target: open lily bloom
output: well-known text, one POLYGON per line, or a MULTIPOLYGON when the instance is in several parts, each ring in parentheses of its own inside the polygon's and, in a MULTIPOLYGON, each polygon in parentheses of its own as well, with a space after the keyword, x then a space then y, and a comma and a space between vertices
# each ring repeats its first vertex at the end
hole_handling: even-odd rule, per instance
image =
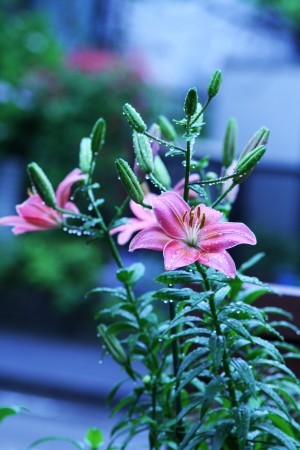
MULTIPOLYGON (((117 241, 119 245, 123 245, 129 241, 134 233, 157 224, 155 216, 153 210, 147 209, 131 200, 129 204, 131 210, 135 217, 129 218, 127 223, 124 224, 112 229, 109 234, 113 235, 119 232, 118 236, 117 241)), ((146 204, 152 205, 153 199, 157 197, 155 194, 147 193, 144 200, 146 204)))
POLYGON ((175 192, 165 192, 153 200, 153 210, 157 221, 157 225, 142 230, 134 237, 130 244, 129 250, 133 251, 137 249, 149 249, 163 251, 165 270, 173 270, 197 262, 213 268, 230 277, 234 277, 236 272, 234 261, 225 249, 227 249, 243 243, 252 245, 256 244, 256 237, 245 224, 232 222, 219 222, 223 214, 202 204, 192 208, 175 192))
MULTIPOLYGON (((58 227, 64 220, 63 214, 44 204, 44 203, 38 194, 33 194, 21 204, 16 206, 16 208, 18 215, 0 218, 0 226, 10 226, 14 227, 12 230, 15 235, 27 232, 45 230, 58 227)), ((85 178, 85 176, 79 169, 75 169, 70 173, 64 179, 58 186, 56 192, 56 198, 57 206, 74 213, 78 212, 78 208, 74 203, 70 201, 71 189, 76 182, 85 178)))
MULTIPOLYGON (((135 217, 129 218, 127 223, 112 229, 109 234, 113 235, 119 233, 118 236, 117 241, 119 245, 123 245, 127 243, 135 232, 140 231, 146 228, 157 225, 156 217, 153 210, 147 209, 131 200, 129 204, 131 210, 135 217)), ((184 179, 182 179, 174 186, 173 191, 183 195, 184 185, 184 179)), ((152 205, 154 199, 158 197, 156 194, 148 193, 145 197, 145 203, 152 205)), ((190 177, 190 182, 198 181, 200 176, 196 174, 192 174, 190 177)), ((198 195, 194 192, 190 190, 190 196, 191 198, 198 195)))

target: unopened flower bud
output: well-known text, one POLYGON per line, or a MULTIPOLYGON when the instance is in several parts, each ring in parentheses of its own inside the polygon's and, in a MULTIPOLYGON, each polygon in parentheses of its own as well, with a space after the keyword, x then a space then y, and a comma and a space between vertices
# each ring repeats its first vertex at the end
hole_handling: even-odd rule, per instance
POLYGON ((266 148, 265 146, 261 146, 257 148, 256 148, 250 152, 245 155, 238 163, 236 167, 235 172, 239 175, 238 179, 234 178, 234 180, 238 184, 239 184, 245 180, 266 152, 266 148))
POLYGON ((269 129, 265 127, 261 127, 252 137, 248 142, 244 148, 239 158, 240 161, 245 155, 253 150, 258 147, 267 144, 270 133, 269 129))
POLYGON ((207 89, 207 93, 210 99, 216 96, 219 90, 222 80, 222 74, 220 70, 216 70, 213 74, 211 78, 207 89))
POLYGON ((164 136, 165 136, 167 140, 171 141, 175 141, 177 136, 176 131, 174 127, 167 117, 163 115, 160 115, 157 120, 158 123, 164 136))
POLYGON ((188 92, 185 99, 184 110, 187 116, 192 116, 196 113, 198 101, 198 96, 196 88, 191 88, 188 92))
POLYGON ((171 184, 171 179, 168 171, 164 163, 160 157, 156 156, 154 160, 154 170, 153 172, 155 177, 162 185, 168 189, 170 188, 171 184))
POLYGON ((91 144, 91 138, 83 138, 81 141, 80 145, 79 158, 79 166, 83 173, 89 173, 90 170, 93 157, 92 153, 91 144))
POLYGON ((104 119, 103 118, 99 118, 96 122, 93 128, 91 135, 91 148, 93 153, 96 153, 100 151, 105 141, 106 127, 106 123, 104 119))
POLYGON ((40 197, 44 202, 48 206, 54 208, 56 207, 56 199, 54 190, 52 185, 50 181, 44 172, 38 164, 34 162, 28 164, 27 169, 33 186, 40 197))
POLYGON ((115 162, 118 174, 121 181, 125 190, 130 197, 135 203, 142 204, 144 198, 144 194, 140 184, 136 176, 133 171, 129 165, 124 159, 118 158, 115 162))
POLYGON ((142 133, 146 131, 147 127, 141 116, 136 110, 135 108, 130 105, 130 104, 126 103, 123 107, 123 112, 128 122, 132 127, 132 128, 138 132, 142 133))
POLYGON ((151 146, 148 138, 144 135, 135 131, 133 133, 133 143, 134 151, 136 156, 137 162, 140 168, 145 174, 149 174, 153 172, 153 155, 151 146))
POLYGON ((108 329, 105 325, 102 324, 98 326, 98 331, 101 336, 101 337, 106 348, 112 357, 121 365, 125 365, 128 361, 128 359, 123 347, 120 342, 116 337, 116 336, 110 333, 108 329))
POLYGON ((223 166, 227 168, 231 165, 234 159, 236 153, 237 137, 237 123, 235 119, 231 118, 228 122, 226 129, 223 145, 223 149, 222 162, 223 166))

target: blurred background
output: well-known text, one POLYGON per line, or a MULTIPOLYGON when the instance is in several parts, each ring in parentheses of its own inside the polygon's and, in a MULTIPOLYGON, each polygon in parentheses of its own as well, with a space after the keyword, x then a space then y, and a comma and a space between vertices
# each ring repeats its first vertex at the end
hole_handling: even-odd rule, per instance
MULTIPOLYGON (((114 174, 113 162, 117 154, 131 159, 131 133, 121 114, 122 105, 126 102, 133 104, 150 125, 160 112, 172 118, 180 118, 185 95, 189 87, 196 86, 204 103, 206 87, 212 72, 219 67, 224 74, 220 92, 207 111, 205 132, 197 147, 198 156, 209 154, 218 165, 226 123, 230 117, 236 118, 239 126, 239 152, 258 127, 264 125, 271 129, 268 153, 253 174, 241 188, 231 220, 244 221, 257 234, 258 244, 255 250, 268 254, 255 269, 253 274, 268 282, 282 284, 296 288, 300 286, 300 97, 300 2, 296 0, 61 0, 0 0, 0 216, 15 214, 15 206, 26 198, 28 183, 25 168, 28 162, 35 160, 44 168, 55 186, 78 164, 78 151, 81 138, 90 134, 91 128, 98 117, 104 117, 108 126, 107 144, 99 160, 97 173, 104 191, 113 200, 121 191, 114 174)), ((92 347, 91 360, 100 353, 96 343, 94 314, 100 304, 98 300, 84 299, 85 292, 104 281, 113 283, 113 265, 100 241, 90 245, 77 238, 54 231, 35 233, 14 237, 10 229, 0 228, 0 321, 3 337, 1 345, 2 357, 1 381, 7 392, 18 385, 20 392, 37 391, 44 379, 44 390, 66 393, 61 374, 49 389, 50 376, 57 363, 44 356, 43 344, 38 351, 30 334, 36 333, 44 339, 65 338, 72 347, 79 338, 92 347), (15 374, 23 361, 23 372, 29 370, 27 383, 15 374), (34 363, 44 372, 33 381, 34 363), (49 376, 47 387, 45 380, 46 371, 49 376)), ((100 390, 99 368, 96 364, 89 372, 89 379, 73 386, 73 395, 81 389, 86 399, 93 399, 83 384, 89 384, 100 390)), ((60 358, 67 363, 66 373, 74 373, 74 356, 70 349, 55 341, 55 348, 61 348, 60 358), (66 360, 66 353, 73 356, 66 360)), ((239 262, 255 253, 253 248, 234 251, 239 262)), ((107 216, 111 211, 111 205, 107 204, 103 208, 107 216)), ((83 347, 77 348, 78 352, 86 353, 83 347)), ((155 265, 156 275, 160 268, 155 265)))

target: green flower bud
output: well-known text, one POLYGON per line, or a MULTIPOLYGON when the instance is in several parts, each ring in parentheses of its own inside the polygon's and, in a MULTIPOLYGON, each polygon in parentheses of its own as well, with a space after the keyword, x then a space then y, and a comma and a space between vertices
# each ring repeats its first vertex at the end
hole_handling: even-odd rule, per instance
POLYGON ((91 146, 91 138, 83 138, 81 141, 80 145, 79 160, 79 166, 83 173, 89 173, 90 170, 93 157, 91 146))
POLYGON ((164 163, 160 157, 156 156, 154 160, 154 170, 153 172, 155 177, 165 188, 169 189, 171 185, 171 179, 168 171, 164 163))
POLYGON ((97 328, 100 335, 106 348, 112 357, 121 365, 126 365, 128 361, 128 359, 123 347, 120 342, 116 337, 115 335, 111 334, 110 334, 108 329, 105 325, 101 324, 97 328))
POLYGON ((265 127, 261 127, 252 137, 248 142, 244 148, 239 158, 240 161, 245 155, 261 145, 265 145, 267 144, 270 133, 269 129, 265 127))
POLYGON ((33 186, 38 194, 47 206, 54 208, 56 207, 56 199, 54 190, 51 183, 48 178, 44 172, 38 164, 33 162, 27 165, 27 169, 33 186))
POLYGON ((260 146, 251 151, 244 156, 238 163, 236 167, 235 172, 239 175, 238 179, 234 178, 234 180, 238 184, 239 184, 245 180, 249 175, 254 168, 258 163, 265 153, 266 151, 266 147, 264 146, 260 146))
POLYGON ((103 118, 99 118, 96 122, 93 128, 91 135, 91 140, 92 138, 91 144, 91 148, 93 153, 96 153, 100 151, 105 141, 106 127, 106 123, 104 119, 103 118))
POLYGON ((115 162, 118 174, 121 181, 125 190, 130 197, 135 203, 142 204, 144 198, 144 194, 139 182, 136 176, 133 171, 129 165, 124 159, 118 158, 115 162))
POLYGON ((237 123, 235 119, 231 118, 228 122, 226 129, 223 145, 223 149, 222 162, 223 166, 227 168, 230 166, 234 159, 236 153, 237 139, 237 123))
POLYGON ((196 88, 191 88, 188 92, 185 99, 184 110, 187 116, 192 116, 196 113, 198 101, 198 96, 196 88))
POLYGON ((167 140, 171 141, 175 141, 177 136, 176 131, 174 127, 170 121, 169 122, 168 118, 163 115, 160 115, 157 120, 158 124, 160 127, 163 134, 166 138, 167 140))
POLYGON ((123 107, 123 112, 128 122, 132 128, 138 132, 142 133, 146 131, 147 127, 141 116, 130 104, 126 103, 123 107))
POLYGON ((210 99, 216 96, 219 90, 222 80, 222 74, 220 70, 216 70, 213 74, 211 78, 207 89, 207 93, 210 99))
POLYGON ((144 135, 133 131, 133 143, 134 151, 136 156, 137 162, 140 168, 145 174, 149 174, 153 172, 153 155, 151 146, 148 138, 144 135))

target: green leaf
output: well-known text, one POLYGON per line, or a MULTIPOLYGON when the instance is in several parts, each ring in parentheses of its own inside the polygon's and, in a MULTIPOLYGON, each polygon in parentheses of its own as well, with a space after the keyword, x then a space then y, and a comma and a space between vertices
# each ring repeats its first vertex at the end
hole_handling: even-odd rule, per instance
POLYGON ((245 445, 250 426, 250 421, 251 415, 249 407, 246 405, 242 405, 238 407, 233 409, 234 418, 235 418, 236 427, 236 431, 237 437, 239 442, 242 447, 242 449, 245 445))
POLYGON ((196 361, 199 361, 201 357, 207 354, 208 353, 208 349, 209 348, 205 347, 203 348, 199 348, 190 352, 187 356, 185 356, 181 364, 180 365, 177 375, 180 378, 182 374, 186 369, 188 367, 196 361))
POLYGON ((237 273, 236 277, 241 281, 244 283, 256 285, 260 286, 268 290, 268 292, 274 292, 267 283, 262 282, 256 277, 254 277, 246 276, 240 273, 237 273))
POLYGON ((281 442, 287 450, 297 450, 297 441, 292 438, 278 428, 273 425, 269 424, 257 424, 256 426, 259 430, 263 431, 268 434, 269 434, 276 439, 276 440, 281 442))
POLYGON ((287 311, 282 309, 282 308, 267 306, 269 307, 266 307, 262 308, 262 312, 263 311, 267 314, 281 315, 281 316, 285 317, 290 320, 294 319, 293 318, 292 314, 287 311))
POLYGON ((85 450, 85 446, 80 442, 75 440, 63 437, 49 436, 51 437, 47 437, 39 439, 35 441, 30 445, 26 448, 26 450, 30 450, 34 448, 39 446, 44 443, 54 441, 66 442, 72 445, 78 449, 81 450, 85 450))
POLYGON ((296 438, 295 431, 300 439, 300 427, 298 423, 293 419, 289 417, 288 419, 286 415, 287 414, 282 413, 282 411, 276 408, 270 408, 269 406, 267 413, 267 417, 272 421, 275 426, 288 435, 293 438, 296 438))
POLYGON ((103 287, 99 287, 90 291, 85 295, 89 296, 88 295, 103 293, 110 295, 117 298, 124 299, 122 300, 126 299, 126 293, 125 289, 120 287, 116 288, 109 288, 103 287))
POLYGON ((227 285, 217 290, 214 296, 214 298, 216 306, 219 306, 229 293, 231 290, 231 286, 229 285, 227 285))
POLYGON ((242 380, 247 388, 254 397, 256 397, 256 385, 254 377, 252 371, 247 362, 240 358, 232 358, 230 362, 231 365, 235 371, 239 379, 242 380))
POLYGON ((213 364, 213 368, 215 373, 218 373, 219 369, 221 365, 225 347, 225 338, 214 333, 215 334, 212 334, 209 340, 209 347, 212 358, 213 364))
POLYGON ((199 185, 193 184, 192 184, 188 186, 190 187, 189 188, 198 194, 203 198, 206 200, 208 199, 208 196, 205 188, 199 185))
POLYGON ((203 363, 202 363, 195 368, 189 371, 185 372, 184 373, 182 377, 181 381, 177 389, 177 392, 179 392, 189 383, 196 377, 200 375, 205 370, 210 366, 209 362, 205 362, 203 363))
POLYGON ((229 328, 234 331, 238 334, 240 335, 251 342, 252 340, 252 336, 250 333, 242 323, 237 320, 233 318, 229 318, 224 321, 224 322, 227 326, 229 328))
POLYGON ((192 272, 183 270, 176 270, 172 271, 166 271, 156 278, 154 280, 160 283, 169 285, 170 284, 174 285, 175 284, 185 284, 195 282, 199 282, 200 280, 199 274, 197 273, 192 272))
POLYGON ((178 301, 189 300, 193 292, 192 290, 188 288, 178 289, 169 288, 165 288, 158 291, 153 294, 153 298, 158 300, 167 301, 178 301))
POLYGON ((128 395, 118 402, 116 406, 115 406, 111 412, 110 416, 112 417, 120 410, 129 404, 133 401, 133 399, 132 395, 128 395))
POLYGON ((295 375, 286 365, 281 363, 276 360, 272 360, 261 358, 253 360, 253 364, 258 365, 268 365, 272 367, 272 368, 276 368, 285 373, 289 375, 297 385, 298 383, 298 381, 295 375))
POLYGON ((262 347, 266 350, 268 354, 272 356, 277 360, 282 363, 284 363, 284 360, 282 356, 275 346, 270 342, 264 339, 254 336, 252 338, 253 343, 254 343, 262 347))
POLYGON ((121 387, 121 385, 130 380, 130 378, 127 378, 120 380, 110 391, 106 399, 106 404, 108 404, 112 401, 120 387, 121 387))
POLYGON ((103 442, 103 434, 101 430, 93 427, 94 428, 89 428, 85 436, 85 439, 88 445, 89 444, 91 446, 93 450, 98 448, 103 442))
POLYGON ((252 257, 247 261, 242 264, 239 269, 239 272, 243 273, 244 272, 259 262, 265 255, 265 253, 261 252, 252 257))
POLYGON ((266 395, 272 399, 274 403, 278 406, 281 411, 285 413, 287 417, 290 417, 289 412, 287 407, 281 398, 273 388, 273 386, 269 384, 263 383, 257 383, 257 385, 261 391, 263 391, 266 395))
POLYGON ((117 278, 122 282, 131 286, 134 286, 143 276, 145 271, 145 267, 144 264, 140 263, 135 263, 130 266, 126 268, 119 269, 116 274, 117 278))
POLYGON ((0 409, 0 422, 6 418, 6 417, 15 415, 19 414, 23 412, 27 412, 28 411, 26 408, 19 406, 1 406, 0 409))
POLYGON ((245 303, 250 304, 254 303, 255 301, 256 300, 267 293, 269 293, 269 289, 267 288, 255 288, 253 289, 247 289, 239 293, 237 297, 237 301, 241 301, 245 303))
POLYGON ((186 152, 178 149, 172 149, 172 146, 169 151, 165 153, 165 155, 166 157, 171 156, 171 157, 176 156, 183 156, 185 157, 186 152))
POLYGON ((226 420, 228 421, 224 421, 218 426, 217 426, 215 431, 212 443, 212 446, 211 450, 222 450, 225 442, 228 436, 229 436, 234 425, 233 421, 226 420))
POLYGON ((217 378, 213 378, 208 384, 205 391, 201 408, 200 415, 200 420, 203 419, 203 418, 216 396, 219 392, 223 386, 222 382, 217 378))

